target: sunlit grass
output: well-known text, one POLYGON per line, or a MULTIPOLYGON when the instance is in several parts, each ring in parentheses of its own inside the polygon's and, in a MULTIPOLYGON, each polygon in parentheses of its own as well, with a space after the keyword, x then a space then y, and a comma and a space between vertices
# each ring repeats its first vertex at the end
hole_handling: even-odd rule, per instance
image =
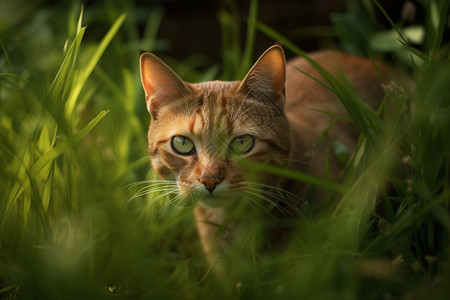
MULTIPOLYGON (((412 82, 387 83, 385 103, 390 113, 375 112, 363 105, 344 78, 333 78, 323 70, 324 84, 337 93, 362 133, 356 152, 348 161, 346 174, 339 183, 269 166, 244 162, 253 168, 293 179, 304 180, 326 189, 338 202, 334 201, 314 217, 305 206, 304 218, 298 222, 296 232, 285 251, 273 253, 252 253, 251 259, 240 256, 239 240, 259 239, 251 232, 242 232, 235 248, 225 260, 230 272, 226 280, 217 280, 206 261, 196 236, 192 207, 167 206, 167 198, 158 193, 145 194, 145 187, 155 178, 150 169, 146 141, 146 129, 149 119, 140 85, 137 61, 139 49, 152 50, 160 46, 156 31, 164 14, 160 9, 149 9, 146 20, 133 9, 132 3, 125 1, 120 11, 106 0, 107 22, 103 19, 101 36, 88 36, 93 27, 85 27, 85 19, 96 20, 104 12, 96 10, 80 12, 80 7, 65 8, 57 7, 51 12, 68 16, 66 27, 55 29, 54 44, 47 53, 32 49, 40 44, 30 36, 37 34, 45 42, 52 37, 47 33, 46 10, 38 11, 34 17, 26 11, 19 17, 32 19, 31 23, 17 21, 2 33, 0 67, 0 293, 3 299, 28 298, 36 299, 99 298, 213 299, 218 297, 280 299, 294 298, 321 299, 446 298, 450 293, 448 285, 450 268, 448 264, 450 219, 449 215, 450 133, 449 109, 450 81, 449 46, 442 44, 449 6, 446 1, 424 1, 427 20, 423 26, 427 35, 421 45, 409 46, 407 39, 400 39, 402 63, 410 55, 405 67, 410 73, 412 82), (145 22, 144 39, 138 39, 137 22, 145 22), (19 44, 14 35, 24 36, 19 44), (376 206, 383 208, 383 214, 375 210, 376 206)), ((246 46, 239 45, 233 25, 237 18, 230 2, 220 13, 224 41, 222 74, 215 65, 203 74, 183 62, 170 61, 172 65, 190 80, 222 79, 239 79, 251 64, 254 39, 257 30, 283 43, 286 50, 301 56, 307 55, 280 34, 257 21, 257 1, 251 1, 246 46)), ((401 36, 403 31, 393 22, 393 28, 401 36)), ((375 0, 372 9, 382 9, 375 0)), ((256 233, 260 224, 252 224, 256 233)), ((400 50, 396 44, 392 51, 400 50)))

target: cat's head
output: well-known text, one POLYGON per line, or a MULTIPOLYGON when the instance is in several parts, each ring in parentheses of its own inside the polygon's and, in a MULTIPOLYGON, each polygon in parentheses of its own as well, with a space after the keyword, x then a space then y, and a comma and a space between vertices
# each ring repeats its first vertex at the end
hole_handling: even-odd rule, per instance
POLYGON ((148 134, 149 146, 153 168, 163 178, 176 181, 180 196, 200 200, 204 205, 212 207, 221 206, 252 192, 254 181, 267 185, 277 185, 277 180, 270 176, 257 176, 249 170, 241 168, 237 159, 244 158, 279 166, 285 166, 289 156, 290 148, 289 126, 283 110, 285 99, 284 93, 285 77, 285 57, 281 46, 273 45, 261 56, 242 81, 230 82, 213 81, 194 84, 185 82, 173 71, 157 57, 147 52, 141 55, 140 62, 142 83, 146 94, 147 108, 152 118, 148 134))

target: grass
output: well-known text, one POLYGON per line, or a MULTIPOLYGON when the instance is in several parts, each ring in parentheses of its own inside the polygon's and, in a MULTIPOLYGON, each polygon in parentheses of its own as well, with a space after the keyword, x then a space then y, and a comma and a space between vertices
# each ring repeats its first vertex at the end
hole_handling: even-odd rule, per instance
MULTIPOLYGON (((132 198, 145 187, 145 180, 153 177, 148 161, 146 134, 149 118, 144 106, 137 65, 138 49, 164 49, 165 43, 157 38, 157 28, 165 13, 157 8, 138 13, 130 0, 117 7, 110 0, 84 10, 75 5, 67 10, 65 4, 13 13, 1 29, 0 86, 0 293, 1 299, 93 299, 112 298, 135 299, 206 299, 217 298, 284 299, 288 298, 325 299, 447 299, 449 294, 450 172, 450 124, 449 113, 450 75, 449 46, 443 39, 450 5, 445 1, 432 0, 421 3, 427 17, 420 29, 427 34, 417 44, 412 44, 407 29, 391 21, 392 29, 381 31, 363 24, 366 39, 353 42, 345 39, 346 21, 370 20, 377 9, 390 18, 376 0, 362 8, 354 1, 348 16, 334 17, 336 34, 344 48, 377 56, 376 50, 383 49, 399 59, 392 63, 411 74, 412 85, 387 84, 385 103, 393 107, 384 118, 363 106, 345 78, 333 78, 324 72, 325 84, 338 94, 362 132, 356 153, 347 162, 347 173, 340 184, 263 165, 252 166, 278 175, 311 182, 324 187, 341 201, 314 217, 308 216, 299 221, 297 233, 283 253, 258 255, 249 260, 234 254, 226 262, 231 266, 230 281, 219 283, 210 271, 196 236, 191 208, 166 207, 164 197, 154 205, 149 205, 156 194, 132 198), (398 37, 389 49, 379 43, 384 35, 393 35, 398 37), (144 38, 139 39, 138 24, 146 23, 144 38), (377 213, 376 206, 384 210, 383 214, 377 213), (91 22, 97 25, 84 27, 91 22)), ((246 45, 241 50, 234 25, 237 15, 230 0, 220 14, 224 40, 222 73, 213 65, 203 74, 182 62, 170 61, 187 81, 239 78, 251 64, 254 39, 257 30, 283 43, 287 50, 301 56, 307 55, 280 34, 257 21, 257 1, 251 1, 246 45)))

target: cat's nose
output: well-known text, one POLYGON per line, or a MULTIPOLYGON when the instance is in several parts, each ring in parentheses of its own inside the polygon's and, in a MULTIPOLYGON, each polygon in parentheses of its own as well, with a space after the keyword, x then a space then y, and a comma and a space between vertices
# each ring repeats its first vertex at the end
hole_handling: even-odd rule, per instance
POLYGON ((201 183, 203 183, 207 190, 211 193, 213 192, 216 187, 222 180, 222 179, 216 176, 206 176, 208 177, 203 177, 199 179, 201 183))

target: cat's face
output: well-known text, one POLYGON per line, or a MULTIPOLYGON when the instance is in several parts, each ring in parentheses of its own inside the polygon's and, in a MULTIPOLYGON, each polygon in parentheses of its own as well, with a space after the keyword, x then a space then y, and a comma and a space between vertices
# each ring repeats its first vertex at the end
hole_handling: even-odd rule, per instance
POLYGON ((239 159, 244 158, 279 166, 285 166, 289 157, 290 141, 288 123, 283 111, 284 99, 285 64, 283 50, 278 46, 273 46, 267 50, 249 72, 242 82, 209 82, 194 84, 183 82, 173 71, 154 55, 147 53, 141 54, 141 76, 147 100, 147 107, 152 117, 148 135, 150 153, 154 170, 163 178, 176 181, 179 193, 183 198, 199 200, 205 205, 211 207, 224 206, 234 199, 238 199, 255 192, 255 186, 276 185, 276 178, 266 175, 254 174, 248 169, 243 169, 239 164, 239 159))

